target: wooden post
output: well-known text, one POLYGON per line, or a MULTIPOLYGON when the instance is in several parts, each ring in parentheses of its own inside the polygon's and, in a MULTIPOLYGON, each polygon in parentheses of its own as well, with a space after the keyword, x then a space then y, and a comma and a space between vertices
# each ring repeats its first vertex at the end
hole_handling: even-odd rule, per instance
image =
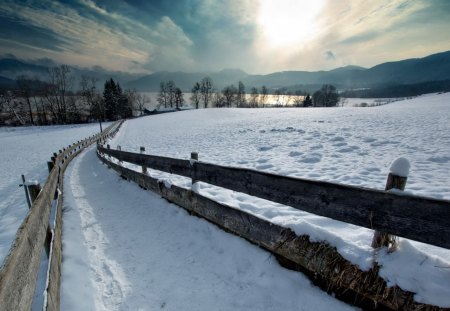
POLYGON ((35 184, 27 185, 28 191, 30 195, 31 203, 33 203, 39 194, 41 190, 41 187, 39 183, 37 184, 35 184))
POLYGON ((29 195, 27 186, 25 184, 25 177, 22 173, 21 178, 22 176, 22 185, 24 188, 26 198, 27 202, 29 208, 31 208, 31 204, 29 195))
MULTIPOLYGON (((375 231, 374 236, 372 242, 372 247, 377 248, 385 246, 389 248, 389 252, 392 252, 396 250, 398 246, 398 239, 397 237, 384 232, 379 231, 375 231)), ((389 173, 386 183, 385 189, 386 191, 394 188, 403 191, 406 185, 407 177, 400 176, 389 173)))
POLYGON ((51 172, 54 166, 54 162, 52 158, 52 161, 48 161, 47 164, 49 173, 51 172))
POLYGON ((191 160, 199 161, 198 160, 198 153, 196 152, 191 152, 191 160))
MULTIPOLYGON (((141 146, 140 147, 140 152, 141 154, 145 154, 145 147, 141 146)), ((147 174, 147 167, 143 166, 142 167, 142 172, 143 174, 147 174)))
POLYGON ((193 162, 198 161, 198 153, 196 152, 191 152, 191 186, 192 184, 193 186, 196 181, 194 175, 194 171, 193 162))

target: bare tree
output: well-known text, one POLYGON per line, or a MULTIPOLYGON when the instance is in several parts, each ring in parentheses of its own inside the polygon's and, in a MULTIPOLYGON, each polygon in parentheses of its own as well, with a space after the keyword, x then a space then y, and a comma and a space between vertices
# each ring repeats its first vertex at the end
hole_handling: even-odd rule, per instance
POLYGON ((190 99, 193 104, 194 104, 196 109, 198 109, 201 98, 201 86, 199 82, 196 82, 193 87, 191 91, 191 95, 190 99))
POLYGON ((45 95, 51 111, 53 115, 58 123, 66 123, 67 111, 67 96, 72 87, 73 79, 70 73, 70 68, 66 65, 62 65, 58 67, 53 67, 48 69, 49 86, 47 87, 47 91, 45 95))
POLYGON ((174 98, 175 104, 177 109, 182 107, 184 104, 184 98, 183 93, 180 88, 176 87, 175 90, 174 94, 174 98))
POLYGON ((250 93, 251 93, 250 98, 250 107, 255 108, 259 107, 258 106, 258 101, 259 93, 257 88, 253 87, 252 86, 250 93))
POLYGON ((13 93, 9 91, 0 96, 0 111, 8 111, 10 115, 9 118, 12 119, 15 117, 20 124, 23 125, 26 123, 24 119, 25 116, 23 112, 23 108, 22 103, 18 102, 15 98, 13 93))
POLYGON ((239 81, 238 83, 237 96, 236 100, 237 102, 237 106, 243 108, 241 107, 246 107, 247 103, 246 102, 246 98, 245 85, 242 83, 244 82, 239 81))
POLYGON ((163 81, 161 82, 160 83, 160 90, 157 101, 158 101, 159 105, 160 106, 164 105, 164 108, 167 108, 168 100, 168 94, 166 84, 167 83, 163 81))
POLYGON ((200 90, 201 94, 201 98, 203 102, 204 106, 204 108, 208 108, 209 102, 210 102, 213 89, 213 85, 212 80, 210 77, 206 77, 202 79, 201 84, 201 88, 200 90))
POLYGON ((166 82, 166 89, 168 97, 168 103, 172 109, 175 102, 175 100, 176 86, 174 81, 170 80, 171 81, 166 82))
POLYGON ((16 78, 17 82, 18 90, 20 96, 26 100, 30 122, 32 125, 36 125, 35 124, 33 117, 33 113, 30 99, 34 91, 33 83, 32 79, 25 75, 21 75, 16 78))
POLYGON ((133 108, 135 111, 139 111, 141 117, 144 113, 145 105, 147 104, 151 104, 151 98, 148 96, 144 94, 136 92, 136 90, 133 91, 136 93, 135 103, 133 107, 133 108))
POLYGON ((225 87, 222 91, 223 97, 224 95, 225 106, 228 107, 232 107, 236 100, 238 90, 237 89, 234 85, 232 85, 225 87))
MULTIPOLYGON (((82 77, 81 75, 80 85, 81 91, 80 93, 84 107, 89 113, 90 115, 94 110, 94 99, 96 92, 96 84, 99 80, 97 78, 84 75, 82 77)), ((97 117, 98 119, 98 114, 97 117)))
POLYGON ((264 84, 261 89, 260 96, 259 101, 260 99, 260 105, 264 108, 267 102, 268 98, 268 90, 266 86, 264 84))
POLYGON ((214 91, 213 95, 212 96, 212 103, 213 107, 220 108, 225 106, 225 99, 223 95, 218 91, 214 91))

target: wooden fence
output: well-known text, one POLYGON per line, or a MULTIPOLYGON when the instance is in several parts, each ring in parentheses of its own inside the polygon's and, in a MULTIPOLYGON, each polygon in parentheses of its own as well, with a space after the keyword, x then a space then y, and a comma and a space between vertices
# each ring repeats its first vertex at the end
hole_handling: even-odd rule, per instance
POLYGON ((27 215, 18 230, 12 246, 0 269, 0 310, 31 310, 38 272, 41 260, 41 254, 46 244, 49 249, 49 261, 48 274, 44 296, 44 310, 59 310, 62 245, 61 236, 62 214, 62 200, 61 191, 63 187, 63 173, 70 161, 83 150, 93 143, 115 134, 122 122, 115 122, 103 132, 72 144, 53 155, 48 163, 49 175, 42 189, 37 197, 33 202, 27 215))
POLYGON ((450 202, 419 197, 404 196, 368 189, 281 176, 247 169, 226 167, 196 161, 199 155, 191 154, 192 160, 183 160, 116 150, 97 145, 97 153, 101 161, 118 172, 123 177, 159 194, 164 198, 182 207, 192 214, 202 217, 227 231, 242 237, 274 254, 282 265, 303 272, 318 286, 342 299, 366 309, 399 310, 442 310, 437 307, 415 302, 413 293, 405 291, 396 286, 388 287, 385 281, 378 274, 379 268, 376 264, 368 271, 363 271, 340 255, 335 248, 324 242, 311 242, 308 236, 297 236, 292 230, 266 221, 239 209, 217 202, 191 190, 174 185, 166 187, 164 182, 151 177, 147 173, 147 168, 154 169, 191 178, 192 182, 201 181, 288 205, 298 209, 358 225, 449 248, 450 226, 450 202), (142 173, 123 166, 122 161, 142 166, 142 173), (114 157, 119 161, 114 161, 107 157, 114 157))
POLYGON ((194 182, 199 181, 236 191, 290 206, 297 209, 359 226, 381 231, 413 240, 441 247, 450 249, 450 201, 440 200, 415 196, 401 195, 387 192, 320 181, 316 181, 277 175, 249 169, 228 167, 196 161, 176 159, 110 149, 98 145, 98 152, 114 157, 119 160, 154 169, 191 178, 194 182))

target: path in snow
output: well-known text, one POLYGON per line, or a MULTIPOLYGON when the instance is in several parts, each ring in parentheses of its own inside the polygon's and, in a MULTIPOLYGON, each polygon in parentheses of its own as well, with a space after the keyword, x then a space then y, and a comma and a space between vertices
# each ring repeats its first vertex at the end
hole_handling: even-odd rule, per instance
POLYGON ((240 238, 224 232, 204 220, 191 216, 184 210, 162 199, 154 193, 144 191, 134 184, 123 180, 113 171, 107 169, 97 158, 92 148, 76 158, 66 171, 63 219, 64 223, 63 233, 62 310, 153 310, 157 309, 172 310, 348 310, 352 308, 326 294, 312 285, 303 275, 282 268, 270 254, 240 238))

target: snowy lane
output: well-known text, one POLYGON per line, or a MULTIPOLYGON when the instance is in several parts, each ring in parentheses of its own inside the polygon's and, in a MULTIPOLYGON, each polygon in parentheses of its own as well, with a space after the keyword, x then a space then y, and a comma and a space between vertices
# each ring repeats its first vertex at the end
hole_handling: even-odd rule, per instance
POLYGON ((66 173, 65 188, 63 241, 62 310, 226 310, 348 310, 352 308, 338 301, 312 286, 302 274, 282 269, 272 256, 244 240, 224 232, 208 222, 192 216, 180 208, 168 203, 155 194, 141 189, 136 185, 123 180, 113 171, 107 169, 97 158, 93 147, 72 161, 66 173))

